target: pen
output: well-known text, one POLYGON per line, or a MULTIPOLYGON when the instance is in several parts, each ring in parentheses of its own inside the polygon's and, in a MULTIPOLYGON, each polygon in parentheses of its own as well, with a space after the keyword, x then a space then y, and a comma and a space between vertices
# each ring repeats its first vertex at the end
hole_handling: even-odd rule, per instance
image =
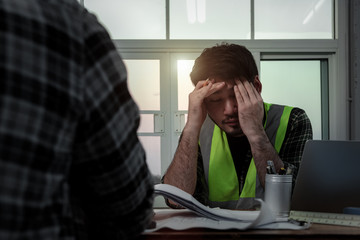
POLYGON ((268 160, 267 163, 268 167, 270 167, 270 171, 271 173, 269 174, 276 174, 276 172, 274 164, 272 160, 268 160))

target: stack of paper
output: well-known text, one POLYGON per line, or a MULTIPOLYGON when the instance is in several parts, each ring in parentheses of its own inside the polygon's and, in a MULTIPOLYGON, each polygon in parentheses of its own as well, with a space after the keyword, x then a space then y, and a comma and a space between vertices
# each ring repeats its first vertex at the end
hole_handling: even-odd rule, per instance
POLYGON ((156 228, 147 231, 155 231, 161 228, 170 228, 178 230, 182 230, 192 228, 232 229, 239 229, 241 230, 258 228, 265 229, 304 229, 309 227, 308 223, 302 223, 282 218, 280 219, 275 218, 275 217, 266 204, 260 199, 258 199, 261 205, 260 210, 254 211, 244 211, 215 208, 208 207, 202 204, 189 194, 173 186, 165 184, 157 184, 155 187, 155 194, 163 196, 179 204, 188 210, 176 210, 158 211, 158 216, 156 219, 156 228))

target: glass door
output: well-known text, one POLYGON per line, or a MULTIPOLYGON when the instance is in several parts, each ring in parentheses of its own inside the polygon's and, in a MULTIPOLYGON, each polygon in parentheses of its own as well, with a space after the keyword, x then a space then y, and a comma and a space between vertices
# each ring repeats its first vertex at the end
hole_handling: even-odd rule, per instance
POLYGON ((159 53, 121 53, 128 73, 128 85, 131 95, 137 103, 140 110, 141 117, 138 132, 139 138, 145 149, 148 166, 155 179, 155 182, 159 182, 161 176, 166 169, 171 158, 170 151, 170 117, 170 96, 169 71, 167 54, 159 53))
POLYGON ((175 153, 178 143, 179 138, 184 127, 187 119, 188 102, 188 98, 189 94, 193 91, 194 87, 190 79, 190 73, 192 69, 195 59, 201 53, 171 53, 171 76, 172 82, 171 87, 172 105, 171 103, 172 111, 172 119, 173 117, 172 126, 172 147, 171 149, 172 155, 175 153))

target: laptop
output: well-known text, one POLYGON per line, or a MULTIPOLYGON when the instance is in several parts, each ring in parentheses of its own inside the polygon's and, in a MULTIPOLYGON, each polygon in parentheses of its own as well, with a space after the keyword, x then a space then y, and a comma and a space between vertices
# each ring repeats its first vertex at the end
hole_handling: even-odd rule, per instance
POLYGON ((301 211, 333 213, 346 213, 347 209, 360 209, 360 141, 345 141, 323 140, 310 140, 305 145, 301 162, 291 201, 291 211, 301 211))

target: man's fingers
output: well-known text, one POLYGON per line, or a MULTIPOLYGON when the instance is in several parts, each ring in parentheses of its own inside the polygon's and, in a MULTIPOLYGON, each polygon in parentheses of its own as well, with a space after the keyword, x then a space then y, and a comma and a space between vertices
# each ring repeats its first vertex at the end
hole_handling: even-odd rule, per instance
POLYGON ((253 84, 247 81, 246 80, 243 84, 247 92, 250 99, 251 100, 256 100, 257 98, 256 93, 257 91, 253 85, 253 84))
POLYGON ((198 82, 193 92, 193 94, 194 94, 201 98, 205 98, 209 96, 219 90, 225 86, 225 82, 214 82, 214 80, 212 79, 206 79, 208 80, 203 80, 198 82))
POLYGON ((240 103, 244 103, 242 102, 244 101, 242 96, 237 85, 234 85, 234 90, 235 96, 237 100, 238 104, 240 103))
POLYGON ((204 82, 202 87, 204 87, 208 85, 209 83, 209 77, 208 80, 207 78, 205 82, 204 82))
POLYGON ((207 87, 208 87, 212 86, 210 85, 214 83, 214 79, 213 79, 207 78, 209 79, 199 81, 195 87, 195 89, 199 89, 207 87))
POLYGON ((225 82, 219 82, 215 83, 209 82, 209 89, 206 95, 207 96, 209 96, 219 90, 225 86, 225 82))
POLYGON ((238 80, 236 80, 236 84, 242 97, 244 102, 252 102, 260 100, 262 100, 262 98, 253 84, 246 80, 242 81, 238 80))
POLYGON ((253 89, 254 94, 257 100, 261 100, 262 102, 262 98, 260 94, 256 88, 255 87, 253 83, 251 85, 253 89))
POLYGON ((241 101, 245 103, 250 101, 249 93, 248 92, 242 81, 237 80, 236 83, 238 84, 236 84, 243 101, 241 101))
POLYGON ((204 87, 209 85, 210 82, 209 79, 205 79, 207 80, 202 80, 197 83, 195 87, 195 89, 200 89, 204 87))

